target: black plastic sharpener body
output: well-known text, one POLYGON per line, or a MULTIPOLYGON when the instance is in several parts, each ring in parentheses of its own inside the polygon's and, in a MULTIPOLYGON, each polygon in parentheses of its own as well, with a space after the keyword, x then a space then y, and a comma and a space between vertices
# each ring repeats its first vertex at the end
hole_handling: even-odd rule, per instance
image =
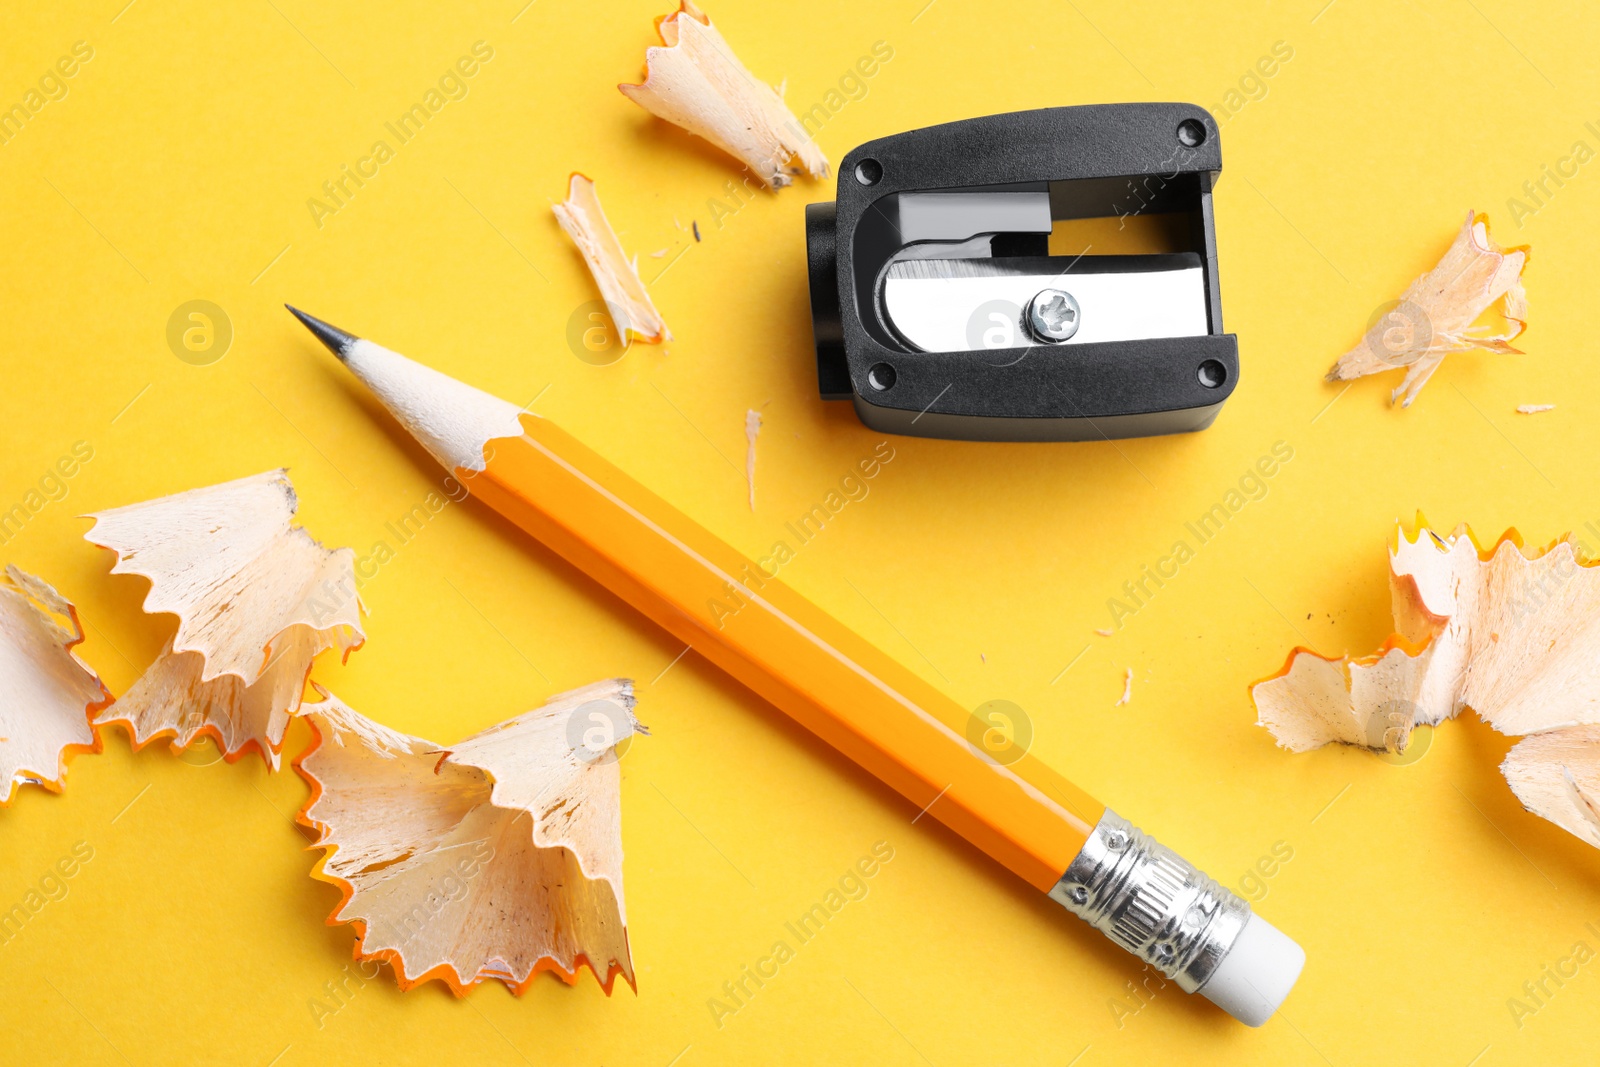
POLYGON ((1211 191, 1221 169, 1218 129, 1205 109, 1185 104, 1153 103, 1065 107, 988 116, 910 131, 862 144, 839 167, 836 202, 811 204, 806 211, 810 295, 820 392, 826 400, 851 399, 862 423, 886 433, 973 440, 1098 440, 1195 431, 1209 426, 1239 379, 1237 338, 1223 332, 1211 191), (1176 243, 1153 255, 1097 254, 1094 240, 1064 246, 1057 239, 1075 220, 1099 220, 1113 232, 1157 220, 1176 243))

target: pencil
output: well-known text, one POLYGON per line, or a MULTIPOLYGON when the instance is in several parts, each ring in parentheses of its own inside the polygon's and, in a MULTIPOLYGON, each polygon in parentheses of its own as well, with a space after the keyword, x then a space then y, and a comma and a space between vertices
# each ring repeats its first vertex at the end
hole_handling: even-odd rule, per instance
POLYGON ((999 757, 968 737, 969 713, 946 695, 760 567, 550 421, 290 307, 292 313, 373 391, 400 423, 471 492, 716 665, 901 794, 921 814, 937 819, 1038 890, 1046 893, 1190 992, 1198 991, 1252 1027, 1265 1023, 1291 988, 1305 959, 1298 945, 1251 911, 1249 905, 1026 752, 999 757))

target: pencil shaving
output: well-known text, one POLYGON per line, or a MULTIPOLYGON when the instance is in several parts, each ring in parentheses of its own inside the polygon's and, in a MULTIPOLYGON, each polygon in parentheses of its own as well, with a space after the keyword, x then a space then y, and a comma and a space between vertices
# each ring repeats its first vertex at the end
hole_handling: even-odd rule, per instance
POLYGON ((621 84, 618 90, 652 114, 705 139, 741 161, 771 189, 789 185, 802 169, 815 179, 828 176, 829 162, 777 91, 754 76, 737 57, 706 14, 686 0, 678 10, 656 21, 663 45, 647 49, 645 80, 639 85, 621 84))
POLYGON ((1406 375, 1390 399, 1408 407, 1448 354, 1476 348, 1505 353, 1519 352, 1508 343, 1526 329, 1527 303, 1521 279, 1529 254, 1526 246, 1505 250, 1488 238, 1487 216, 1471 213, 1437 266, 1414 281, 1405 291, 1394 309, 1379 317, 1356 346, 1339 358, 1327 375, 1329 381, 1347 380, 1404 367, 1406 375), (1474 324, 1496 302, 1501 300, 1506 332, 1493 334, 1491 327, 1474 324))
POLYGON ((214 738, 224 756, 231 759, 254 746, 275 771, 279 766, 282 743, 289 719, 298 707, 315 656, 331 645, 320 633, 296 626, 278 644, 272 660, 254 684, 247 685, 237 675, 221 674, 207 682, 201 678, 206 658, 195 652, 173 653, 170 643, 120 700, 96 718, 97 724, 119 724, 129 731, 135 750, 160 737, 170 737, 172 750, 181 752, 202 736, 214 738))
POLYGON ((356 958, 387 960, 403 990, 431 979, 441 979, 459 997, 484 980, 499 980, 520 996, 542 969, 574 984, 581 966, 589 967, 609 995, 617 974, 633 985, 621 881, 620 778, 614 746, 642 728, 633 717, 631 682, 613 679, 554 697, 545 705, 478 734, 450 749, 379 726, 320 689, 325 700, 302 710, 318 737, 295 767, 313 788, 298 821, 319 831, 316 845, 326 850, 314 876, 339 886, 344 895, 328 924, 351 923, 357 931, 356 958))
POLYGON ((1391 603, 1397 632, 1375 656, 1331 660, 1297 648, 1281 673, 1252 687, 1261 722, 1283 746, 1301 752, 1332 741, 1400 751, 1412 724, 1434 725, 1468 706, 1503 734, 1522 735, 1579 723, 1600 722, 1600 657, 1594 654, 1590 622, 1600 610, 1600 570, 1579 561, 1573 543, 1566 537, 1539 551, 1524 550, 1516 531, 1508 531, 1491 549, 1481 549, 1466 526, 1444 537, 1421 525, 1413 539, 1402 528, 1390 553, 1391 603))
POLYGON ((1133 669, 1127 668, 1124 675, 1124 687, 1121 695, 1114 705, 1114 707, 1120 707, 1128 705, 1131 701, 1133 680, 1133 669))
POLYGON ((1418 674, 1426 667, 1428 652, 1415 656, 1397 642, 1369 657, 1328 659, 1306 649, 1294 649, 1281 675, 1256 685, 1252 691, 1258 712, 1258 724, 1268 729, 1282 747, 1301 753, 1333 742, 1397 753, 1405 751, 1416 722, 1414 697, 1418 674))
POLYGON ((1529 415, 1547 412, 1555 409, 1555 404, 1526 404, 1517 406, 1516 411, 1521 414, 1529 415))
POLYGON ((1586 725, 1557 730, 1524 738, 1506 756, 1500 768, 1514 794, 1527 810, 1552 822, 1593 846, 1600 847, 1600 726, 1586 725))
POLYGON ((1595 655, 1593 622, 1600 614, 1600 570, 1581 560, 1569 535, 1542 549, 1526 549, 1515 530, 1509 530, 1490 548, 1482 550, 1464 525, 1446 539, 1420 528, 1414 540, 1401 531, 1391 555, 1391 591, 1397 628, 1415 643, 1428 642, 1433 658, 1418 703, 1430 722, 1436 722, 1468 706, 1502 734, 1523 735, 1579 723, 1600 722, 1600 656, 1595 655))
POLYGON ((1333 660, 1296 648, 1282 672, 1251 687, 1259 719, 1283 747, 1302 752, 1332 742, 1402 753, 1414 725, 1434 725, 1468 707, 1497 731, 1525 738, 1513 748, 1500 769, 1526 808, 1600 848, 1600 630, 1600 568, 1584 560, 1569 534, 1541 549, 1527 549, 1514 529, 1483 549, 1465 525, 1444 537, 1419 522, 1415 537, 1401 529, 1390 554, 1391 603, 1397 631, 1374 656, 1333 660))
POLYGON ((144 610, 177 615, 177 633, 120 702, 102 711, 95 722, 123 724, 138 748, 161 736, 171 736, 174 750, 181 751, 203 735, 215 738, 224 756, 231 760, 252 746, 276 769, 288 720, 298 707, 314 657, 331 648, 346 656, 364 641, 351 549, 328 550, 293 522, 298 500, 284 470, 280 470, 99 513, 87 539, 117 553, 112 573, 137 573, 151 582, 144 610))
POLYGON ((625 347, 635 338, 650 343, 672 340, 672 336, 660 314, 654 306, 637 271, 636 262, 628 258, 602 209, 593 181, 576 171, 571 175, 567 200, 552 207, 560 225, 577 247, 600 290, 620 342, 625 347))
POLYGON ((755 506, 756 441, 762 424, 762 418, 759 412, 753 409, 747 409, 745 421, 745 433, 747 441, 746 470, 749 508, 753 513, 755 506))
POLYGON ((8 804, 21 784, 35 784, 59 792, 64 784, 68 756, 77 751, 99 751, 99 739, 91 723, 95 712, 113 701, 110 693, 95 673, 79 660, 73 649, 85 639, 76 608, 45 581, 9 565, 0 584, 0 805, 8 804))

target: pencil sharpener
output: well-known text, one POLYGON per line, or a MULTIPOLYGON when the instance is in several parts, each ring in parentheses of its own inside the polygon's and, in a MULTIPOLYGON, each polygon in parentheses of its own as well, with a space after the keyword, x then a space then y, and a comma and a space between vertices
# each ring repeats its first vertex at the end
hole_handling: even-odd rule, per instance
POLYGON ((1095 440, 1195 431, 1209 426, 1238 381, 1237 337, 1223 332, 1211 190, 1222 168, 1218 129, 1206 109, 1188 104, 1143 103, 1064 107, 996 115, 918 129, 865 143, 844 157, 834 202, 808 205, 806 218, 810 296, 820 392, 825 400, 851 400, 862 423, 885 433, 973 440, 1095 440))

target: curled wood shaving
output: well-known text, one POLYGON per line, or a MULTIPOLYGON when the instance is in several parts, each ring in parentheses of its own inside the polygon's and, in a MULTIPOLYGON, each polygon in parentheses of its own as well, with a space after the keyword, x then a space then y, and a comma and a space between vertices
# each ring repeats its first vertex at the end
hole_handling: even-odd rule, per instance
POLYGON ((1445 538, 1423 526, 1412 539, 1402 528, 1390 553, 1391 601, 1397 632, 1375 656, 1330 660, 1304 649, 1293 650, 1282 672, 1251 687, 1260 721, 1284 747, 1301 752, 1333 741, 1391 750, 1410 733, 1410 724, 1434 725, 1468 706, 1499 731, 1516 736, 1600 719, 1600 569, 1579 562, 1572 541, 1564 537, 1541 551, 1525 551, 1516 531, 1509 531, 1491 548, 1482 550, 1465 526, 1445 538))
POLYGON ((1600 847, 1600 726, 1586 725, 1556 730, 1524 738, 1506 756, 1500 768, 1513 792, 1526 809, 1552 822, 1593 846, 1600 847))
POLYGON ((814 178, 827 177, 829 162, 774 88, 757 79, 736 56, 705 13, 688 0, 684 0, 678 10, 656 22, 663 45, 646 50, 646 77, 641 85, 621 84, 619 90, 647 111, 713 143, 748 166, 765 184, 774 189, 788 185, 801 171, 790 162, 795 159, 814 178))
POLYGON ((571 175, 567 200, 552 207, 559 223, 578 248, 601 293, 621 344, 626 347, 634 337, 652 344, 673 338, 664 321, 654 306, 637 271, 636 260, 629 260, 602 209, 593 181, 576 172, 571 175))
POLYGON ((1413 725, 1435 724, 1468 707, 1499 732, 1524 737, 1501 767, 1516 796, 1531 810, 1600 847, 1600 625, 1600 568, 1582 559, 1570 535, 1537 550, 1526 547, 1514 529, 1484 549, 1464 525, 1445 537, 1420 524, 1414 537, 1402 528, 1390 553, 1390 588, 1396 631, 1376 655, 1331 660, 1297 647, 1282 672, 1251 687, 1259 721, 1283 747, 1302 752, 1332 742, 1402 752, 1413 725))
POLYGON ((1517 406, 1516 411, 1521 414, 1530 415, 1550 411, 1555 409, 1555 404, 1526 404, 1517 406))
POLYGON ((9 565, 0 581, 0 805, 8 804, 21 784, 35 784, 59 792, 64 784, 68 756, 77 751, 99 751, 101 741, 90 723, 95 712, 112 702, 112 696, 95 673, 80 661, 72 650, 85 639, 75 607, 45 581, 9 565))
POLYGON ((559 695, 542 707, 491 728, 448 749, 373 723, 321 689, 324 701, 302 708, 318 739, 295 766, 312 787, 312 797, 298 818, 318 831, 317 845, 326 850, 314 876, 339 886, 344 895, 328 924, 351 923, 357 932, 356 958, 388 961, 402 989, 439 978, 458 996, 485 980, 496 979, 521 995, 540 970, 551 970, 570 984, 587 965, 609 994, 617 974, 633 985, 621 881, 620 778, 614 746, 642 728, 633 717, 632 683, 615 679, 559 695))
POLYGON ((174 750, 186 748, 201 736, 213 737, 230 761, 253 746, 276 769, 288 719, 299 705, 313 658, 329 648, 347 655, 363 642, 352 549, 328 550, 292 522, 298 501, 285 472, 280 470, 98 513, 87 539, 118 554, 111 573, 136 573, 152 582, 143 606, 149 612, 170 612, 179 618, 176 635, 123 699, 98 715, 96 722, 125 725, 137 747, 161 736, 171 736, 174 750))
POLYGON ((1256 685, 1252 691, 1258 712, 1258 724, 1268 729, 1283 747, 1300 753, 1333 742, 1397 753, 1405 750, 1417 718, 1414 698, 1418 674, 1426 669, 1429 653, 1411 654, 1401 638, 1378 653, 1367 657, 1330 659, 1299 647, 1292 652, 1281 675, 1256 685))
POLYGON ((1398 629, 1416 643, 1428 642, 1434 658, 1418 700, 1431 724, 1468 706, 1503 734, 1523 735, 1577 723, 1600 722, 1600 656, 1594 651, 1600 636, 1600 570, 1580 560, 1570 535, 1542 549, 1526 549, 1515 530, 1507 531, 1491 548, 1481 549, 1467 527, 1460 527, 1447 539, 1420 528, 1414 540, 1401 533, 1391 554, 1391 592, 1398 629))
POLYGON ((256 682, 247 685, 237 675, 221 674, 209 681, 201 680, 206 658, 195 652, 173 653, 170 643, 121 699, 96 717, 96 724, 118 724, 127 730, 136 751, 158 738, 169 737, 173 751, 182 752, 202 736, 214 739, 224 757, 231 762, 253 747, 276 771, 288 722, 299 705, 315 657, 329 645, 316 632, 297 627, 281 640, 273 658, 256 682))
POLYGON ((1488 238, 1486 216, 1469 213, 1460 232, 1437 266, 1414 281, 1404 292, 1395 308, 1378 318, 1356 346, 1339 358, 1327 375, 1329 381, 1347 380, 1404 367, 1406 375, 1390 397, 1408 407, 1448 354, 1477 348, 1506 353, 1519 352, 1508 343, 1525 329, 1527 317, 1526 295, 1520 280, 1529 256, 1526 246, 1505 250, 1488 238), (1503 297, 1502 311, 1508 327, 1505 333, 1491 334, 1491 327, 1474 325, 1481 315, 1503 297))

